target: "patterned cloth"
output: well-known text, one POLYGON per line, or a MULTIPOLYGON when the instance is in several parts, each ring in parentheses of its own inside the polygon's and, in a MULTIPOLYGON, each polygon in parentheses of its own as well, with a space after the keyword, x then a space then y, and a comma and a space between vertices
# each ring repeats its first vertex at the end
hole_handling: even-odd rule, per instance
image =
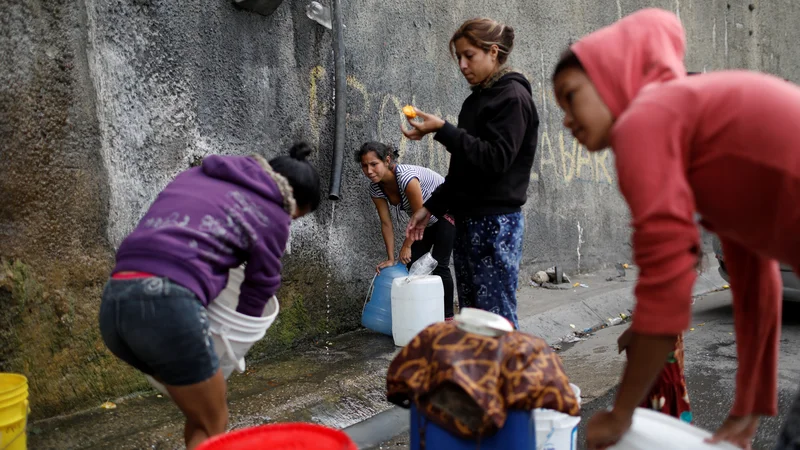
POLYGON ((691 424, 693 419, 689 401, 688 392, 684 372, 684 343, 683 336, 679 335, 675 345, 675 349, 668 355, 667 362, 645 400, 639 406, 669 415, 691 424))
POLYGON ((431 421, 459 436, 470 439, 490 435, 503 426, 509 410, 532 410, 536 408, 547 408, 575 416, 580 415, 580 407, 564 371, 561 359, 543 339, 519 332, 511 332, 496 338, 463 331, 453 322, 439 322, 421 331, 392 361, 387 374, 387 400, 408 409, 413 401, 422 414, 431 421))
POLYGON ((460 307, 474 307, 500 315, 512 322, 515 328, 519 328, 517 314, 516 291, 518 286, 519 266, 521 261, 524 226, 524 217, 520 211, 515 213, 468 218, 456 218, 456 236, 453 254, 459 302, 460 307))
POLYGON ((800 391, 799 391, 787 415, 781 432, 775 445, 774 450, 800 450, 800 391))

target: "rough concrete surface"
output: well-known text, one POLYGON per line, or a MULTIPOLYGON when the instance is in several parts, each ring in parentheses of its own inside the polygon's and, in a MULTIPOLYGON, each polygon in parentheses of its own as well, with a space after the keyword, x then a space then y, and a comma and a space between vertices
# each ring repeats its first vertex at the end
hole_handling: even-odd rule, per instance
MULTIPOLYGON (((209 154, 281 154, 294 140, 307 139, 320 149, 311 159, 328 184, 333 137, 333 68, 330 31, 305 17, 305 2, 285 1, 269 18, 237 9, 227 0, 160 1, 86 0, 76 1, 9 0, 0 5, 2 62, 0 92, 0 254, 4 259, 0 298, 12 306, 0 312, 5 345, 0 353, 0 369, 23 372, 32 378, 34 415, 48 415, 136 387, 136 382, 108 383, 103 379, 118 379, 118 367, 98 340, 94 323, 100 290, 114 249, 166 183, 195 160, 209 154), (36 295, 19 287, 27 283, 40 285, 36 295), (30 332, 39 337, 36 346, 28 344, 30 332), (80 346, 69 340, 83 335, 80 346)), ((449 36, 465 18, 486 14, 515 26, 517 39, 510 63, 531 78, 542 123, 540 141, 525 210, 527 228, 523 266, 541 268, 557 263, 569 271, 587 271, 629 257, 627 211, 617 192, 611 154, 589 154, 565 132, 550 90, 549 73, 559 54, 570 41, 641 7, 658 6, 678 12, 687 29, 689 69, 758 68, 795 81, 800 76, 796 26, 800 5, 788 0, 752 4, 747 1, 650 1, 517 0, 513 1, 343 1, 348 78, 347 139, 342 199, 337 205, 325 200, 318 211, 294 224, 291 252, 285 259, 285 282, 279 296, 286 308, 258 352, 286 348, 302 339, 336 334, 357 328, 363 291, 384 251, 374 207, 365 193, 366 182, 351 154, 367 138, 396 144, 403 160, 446 172, 448 154, 430 138, 414 143, 400 137, 401 107, 408 102, 452 120, 469 91, 447 52, 449 36)))
POLYGON ((113 254, 107 238, 109 181, 101 150, 94 89, 86 57, 86 11, 79 2, 58 1, 13 1, 0 3, 0 173, 0 346, 0 372, 22 372, 28 376, 34 416, 46 415, 83 404, 90 399, 131 387, 129 379, 113 371, 120 366, 99 344, 96 319, 100 293, 113 254))

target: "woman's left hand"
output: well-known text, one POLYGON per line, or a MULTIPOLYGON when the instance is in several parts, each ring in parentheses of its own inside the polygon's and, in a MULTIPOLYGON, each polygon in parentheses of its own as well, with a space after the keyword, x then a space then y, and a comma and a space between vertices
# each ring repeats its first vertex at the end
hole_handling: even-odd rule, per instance
POLYGON ((413 128, 407 131, 401 124, 401 131, 409 140, 419 140, 429 133, 437 131, 443 127, 445 123, 444 120, 434 115, 426 113, 416 108, 414 108, 418 117, 422 119, 422 121, 417 121, 407 118, 408 122, 413 128))
POLYGON ((705 441, 709 443, 718 443, 723 441, 727 441, 736 446, 746 450, 750 450, 755 435, 758 427, 760 417, 756 415, 749 415, 747 416, 729 416, 711 438, 705 441))
POLYGON ((400 251, 399 255, 399 259, 402 263, 407 264, 411 262, 411 251, 410 247, 406 246, 403 246, 400 251))
POLYGON ((632 417, 629 415, 617 413, 613 411, 603 411, 597 413, 588 421, 586 432, 586 445, 589 450, 601 450, 617 443, 628 430, 632 422, 632 417))

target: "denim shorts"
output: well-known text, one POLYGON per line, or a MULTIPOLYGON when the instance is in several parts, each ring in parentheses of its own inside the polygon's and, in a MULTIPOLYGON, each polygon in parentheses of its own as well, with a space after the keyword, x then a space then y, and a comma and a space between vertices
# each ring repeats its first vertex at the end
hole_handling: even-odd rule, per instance
POLYGON ((195 294, 165 278, 153 277, 127 280, 110 279, 104 290, 99 315, 99 324, 102 337, 106 345, 113 354, 143 373, 160 378, 166 385, 181 386, 195 384, 211 378, 218 371, 219 363, 211 336, 206 309, 195 294))

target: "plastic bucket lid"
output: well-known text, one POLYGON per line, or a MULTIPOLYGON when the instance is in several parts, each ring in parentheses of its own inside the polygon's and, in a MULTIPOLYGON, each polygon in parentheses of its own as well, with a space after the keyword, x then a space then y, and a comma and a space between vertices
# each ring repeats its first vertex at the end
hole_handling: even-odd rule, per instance
POLYGON ((305 449, 324 450, 357 450, 356 446, 344 432, 319 425, 304 423, 286 423, 260 426, 244 429, 217 436, 207 440, 199 446, 196 450, 216 450, 220 449, 231 450, 269 449, 274 450, 301 450, 305 449))
POLYGON ((460 310, 460 312, 454 319, 458 327, 465 331, 488 336, 498 336, 513 331, 513 325, 506 319, 502 316, 486 311, 475 308, 471 308, 465 307, 460 310))

